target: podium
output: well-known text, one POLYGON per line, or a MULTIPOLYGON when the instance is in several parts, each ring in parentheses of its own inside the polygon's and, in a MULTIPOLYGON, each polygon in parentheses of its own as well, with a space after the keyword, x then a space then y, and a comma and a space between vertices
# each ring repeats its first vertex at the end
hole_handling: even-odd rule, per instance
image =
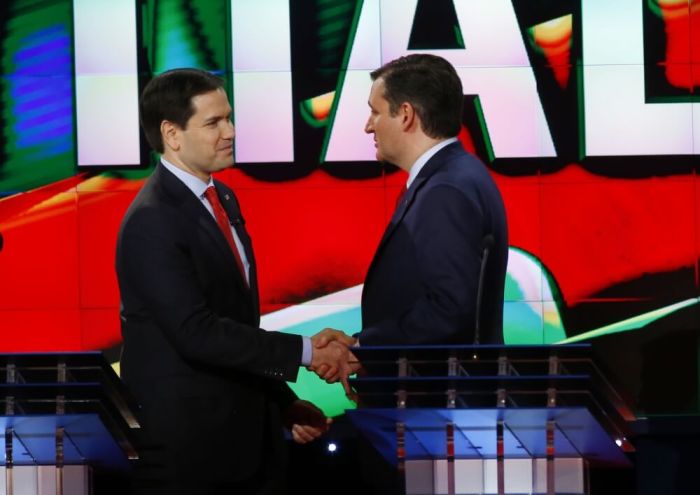
POLYGON ((354 351, 367 373, 350 381, 358 396, 358 410, 348 411, 350 420, 384 457, 396 466, 398 475, 408 494, 585 494, 589 492, 587 473, 590 465, 630 466, 627 454, 634 449, 628 440, 628 424, 636 418, 592 359, 590 344, 553 346, 421 346, 361 347, 354 351))
POLYGON ((125 470, 129 468, 129 460, 138 457, 130 439, 130 430, 139 426, 121 382, 99 351, 86 353, 0 354, 0 415, 0 424, 3 434, 0 442, 4 455, 0 469, 0 495, 58 494, 85 495, 91 493, 91 478, 92 468, 108 470, 125 470))

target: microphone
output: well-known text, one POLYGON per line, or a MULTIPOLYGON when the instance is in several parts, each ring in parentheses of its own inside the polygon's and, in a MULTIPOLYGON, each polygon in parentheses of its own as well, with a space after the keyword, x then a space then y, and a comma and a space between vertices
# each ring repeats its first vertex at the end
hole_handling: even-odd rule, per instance
POLYGON ((488 234, 483 237, 481 245, 482 251, 480 270, 478 281, 476 299, 475 324, 475 330, 474 345, 479 345, 480 341, 481 305, 483 294, 483 287, 486 267, 491 247, 495 244, 495 240, 492 234, 488 234))

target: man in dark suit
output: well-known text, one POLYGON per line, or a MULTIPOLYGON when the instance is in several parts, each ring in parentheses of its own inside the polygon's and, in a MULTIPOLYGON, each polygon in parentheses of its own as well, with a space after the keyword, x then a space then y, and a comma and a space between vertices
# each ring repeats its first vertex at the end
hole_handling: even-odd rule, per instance
POLYGON ((453 67, 443 58, 421 54, 402 57, 372 72, 373 83, 369 99, 371 113, 364 130, 374 136, 378 159, 398 166, 409 174, 405 193, 399 203, 379 245, 366 277, 362 298, 362 330, 358 336, 362 345, 413 344, 472 344, 475 340, 475 326, 479 324, 479 343, 502 343, 502 311, 508 248, 506 217, 501 195, 484 165, 474 156, 466 152, 456 138, 460 130, 463 101, 461 82, 453 67), (481 307, 477 308, 479 280, 483 279, 483 298, 481 307), (487 249, 483 276, 480 274, 487 249))
POLYGON ((122 306, 121 314, 124 345, 121 367, 123 380, 140 405, 140 460, 134 472, 134 493, 217 493, 276 494, 284 492, 285 449, 282 424, 290 425, 295 442, 311 441, 328 428, 325 416, 310 403, 298 400, 283 381, 295 379, 300 365, 315 367, 323 363, 337 371, 348 358, 347 349, 337 343, 333 348, 314 349, 309 339, 260 329, 256 266, 250 239, 234 192, 210 175, 232 165, 234 129, 230 119, 231 109, 220 79, 204 71, 178 68, 155 77, 145 88, 140 103, 141 121, 148 142, 163 157, 127 211, 119 233, 116 263, 122 306))
MULTIPOLYGON (((356 335, 361 345, 502 343, 502 312, 508 249, 507 223, 501 195, 486 168, 476 157, 466 152, 456 137, 460 131, 463 105, 462 84, 454 68, 443 58, 426 54, 414 54, 392 61, 371 73, 373 83, 369 98, 370 115, 364 130, 374 136, 377 159, 397 166, 408 173, 406 187, 366 274, 362 298, 362 330, 356 335), (477 295, 482 292, 481 304, 477 309, 477 295)), ((358 341, 347 338, 340 332, 327 329, 315 343, 319 346, 334 340, 352 344, 358 341)))
MULTIPOLYGON (((454 68, 442 57, 417 53, 394 60, 371 73, 373 83, 369 97, 370 115, 364 130, 374 136, 377 159, 397 166, 408 173, 406 187, 374 256, 365 279, 361 305, 362 330, 352 339, 328 328, 315 343, 320 346, 334 339, 349 345, 394 345, 502 343, 502 313, 508 249, 506 216, 501 196, 486 168, 478 159, 465 151, 457 138, 462 123, 463 95, 461 82, 454 68)), ((370 446, 360 443, 363 473, 376 494, 400 493, 402 486, 393 469, 370 446)), ((326 370, 319 368, 321 377, 326 370)))

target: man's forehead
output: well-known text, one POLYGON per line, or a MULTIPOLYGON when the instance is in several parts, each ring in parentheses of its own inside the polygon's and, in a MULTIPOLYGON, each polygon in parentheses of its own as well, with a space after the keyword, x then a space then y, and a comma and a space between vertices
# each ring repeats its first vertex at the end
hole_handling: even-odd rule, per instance
POLYGON ((196 95, 192 98, 192 103, 197 114, 200 110, 208 113, 217 113, 221 111, 230 111, 231 107, 226 94, 223 89, 220 88, 209 92, 196 95))
POLYGON ((374 81, 370 91, 368 102, 372 107, 372 102, 377 103, 382 101, 386 99, 385 96, 384 84, 383 80, 380 78, 374 81))
POLYGON ((224 100, 228 101, 227 96, 225 92, 222 88, 219 88, 195 95, 192 98, 192 102, 196 104, 198 102, 209 100, 224 100))

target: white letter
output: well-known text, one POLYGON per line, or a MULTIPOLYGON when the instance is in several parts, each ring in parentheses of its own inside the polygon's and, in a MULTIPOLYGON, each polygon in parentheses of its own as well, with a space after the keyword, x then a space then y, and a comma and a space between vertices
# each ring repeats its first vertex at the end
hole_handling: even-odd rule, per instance
MULTIPOLYGON (((462 50, 433 50, 429 52, 446 58, 454 65, 462 81, 465 94, 479 96, 495 158, 555 156, 554 146, 537 91, 535 77, 530 65, 511 2, 504 0, 455 0, 455 6, 466 48, 462 50)), ((371 85, 368 73, 384 63, 410 53, 408 45, 418 0, 373 0, 364 2, 351 54, 331 127, 328 149, 325 158, 329 161, 374 160, 373 140, 364 134, 363 129, 368 113, 367 99, 371 85)))
POLYGON ((292 86, 289 1, 285 0, 232 0, 231 5, 232 16, 233 102, 236 130, 235 149, 237 162, 290 162, 294 161, 293 138, 292 86))
POLYGON ((700 154, 700 105, 688 103, 645 104, 644 83, 643 28, 642 15, 644 4, 636 0, 586 0, 582 6, 584 80, 584 103, 586 140, 585 151, 586 156, 700 154), (695 126, 693 126, 693 112, 695 116, 695 126))
POLYGON ((77 149, 78 165, 136 165, 140 163, 140 152, 138 106, 138 92, 135 1, 131 0, 74 0, 75 88, 77 127, 77 149))

